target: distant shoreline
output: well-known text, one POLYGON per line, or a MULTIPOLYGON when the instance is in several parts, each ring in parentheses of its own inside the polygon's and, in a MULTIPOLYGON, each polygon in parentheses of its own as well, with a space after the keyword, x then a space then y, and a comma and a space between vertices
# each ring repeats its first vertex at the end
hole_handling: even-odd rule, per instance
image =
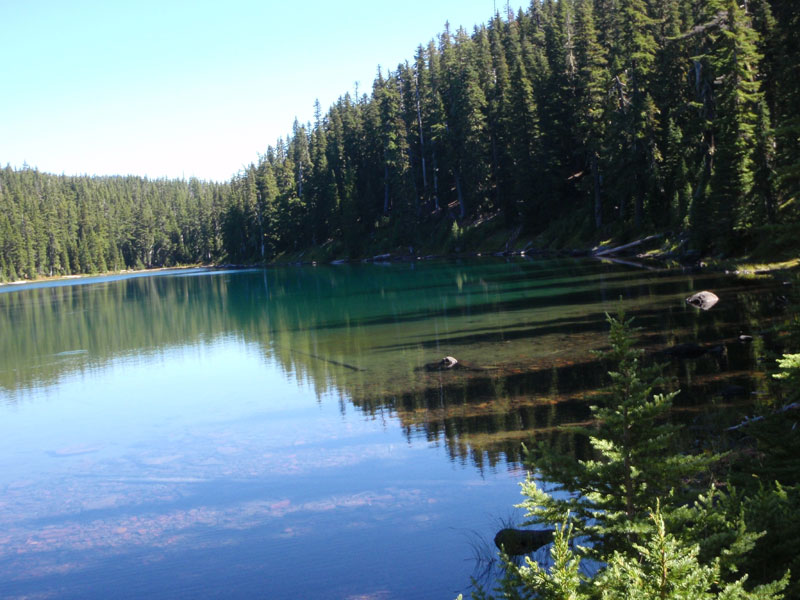
POLYGON ((107 271, 99 273, 76 274, 47 276, 39 277, 32 279, 20 279, 8 282, 0 282, 0 287, 13 286, 54 281, 97 278, 119 275, 131 274, 142 273, 140 274, 154 273, 163 271, 184 270, 202 268, 206 268, 210 269, 219 268, 219 265, 207 264, 200 264, 196 265, 183 265, 168 267, 159 267, 140 269, 128 269, 107 271))

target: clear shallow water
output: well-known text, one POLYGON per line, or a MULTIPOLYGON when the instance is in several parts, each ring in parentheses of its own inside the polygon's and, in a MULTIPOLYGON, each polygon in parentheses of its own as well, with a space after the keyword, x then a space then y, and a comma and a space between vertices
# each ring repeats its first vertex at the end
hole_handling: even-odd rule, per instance
POLYGON ((115 277, 0 289, 0 598, 215 598, 450 598, 469 587, 476 540, 489 540, 519 499, 519 442, 536 437, 582 453, 585 445, 555 427, 583 420, 604 372, 590 351, 605 345, 604 311, 614 311, 620 300, 643 328, 642 343, 653 353, 681 341, 722 344, 722 353, 671 363, 684 389, 678 408, 695 428, 727 406, 733 420, 763 383, 763 361, 771 342, 766 333, 746 348, 734 342, 739 331, 760 332, 781 316, 776 308, 781 289, 773 284, 707 275, 697 278, 585 261, 489 262, 367 265, 223 272, 186 271, 149 277, 115 277), (711 288, 722 298, 718 307, 704 314, 682 303, 687 294, 711 288), (457 356, 469 369, 443 372, 423 368, 446 355, 457 356), (745 389, 744 399, 720 395, 733 382, 745 389))

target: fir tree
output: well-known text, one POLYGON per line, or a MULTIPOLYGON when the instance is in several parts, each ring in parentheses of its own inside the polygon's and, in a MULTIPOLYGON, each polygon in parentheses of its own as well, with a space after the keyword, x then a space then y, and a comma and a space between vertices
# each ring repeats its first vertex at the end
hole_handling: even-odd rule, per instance
POLYGON ((606 112, 609 108, 606 101, 609 82, 605 53, 598 41, 593 10, 592 0, 579 0, 576 4, 575 27, 575 55, 577 71, 575 110, 578 134, 582 152, 582 165, 587 165, 591 175, 592 202, 595 227, 599 229, 603 223, 603 208, 600 166, 601 162, 602 142, 605 131, 606 112))
POLYGON ((747 218, 753 213, 753 193, 755 169, 756 129, 759 119, 759 110, 763 97, 757 77, 757 66, 761 58, 756 47, 757 36, 749 18, 734 0, 728 0, 725 4, 711 3, 712 9, 717 6, 726 13, 725 25, 719 29, 713 42, 709 62, 718 82, 716 93, 716 118, 714 124, 716 142, 716 153, 711 184, 714 220, 718 228, 717 238, 730 240, 730 231, 745 229, 752 225, 747 218))
POLYGON ((660 374, 660 365, 642 366, 642 351, 634 348, 631 322, 620 313, 619 318, 609 317, 611 349, 605 356, 617 369, 609 373, 611 381, 605 406, 592 408, 597 428, 587 431, 598 458, 575 462, 540 447, 538 452, 529 453, 529 463, 536 469, 537 478, 529 477, 523 485, 524 506, 532 523, 559 523, 568 510, 573 517, 577 536, 588 535, 594 545, 591 554, 605 555, 612 550, 629 552, 647 526, 647 512, 659 499, 670 498, 677 505, 693 496, 687 485, 707 468, 710 459, 704 456, 679 454, 676 448, 678 427, 667 420, 675 393, 653 393, 655 389, 668 383, 660 374), (552 483, 554 489, 547 490, 537 482, 538 477, 552 483), (552 491, 568 493, 554 495, 552 491))

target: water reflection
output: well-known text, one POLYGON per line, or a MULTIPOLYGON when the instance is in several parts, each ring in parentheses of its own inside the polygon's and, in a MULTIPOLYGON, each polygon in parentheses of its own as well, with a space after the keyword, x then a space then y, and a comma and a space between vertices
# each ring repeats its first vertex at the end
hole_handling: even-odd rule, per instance
MULTIPOLYGON (((389 268, 364 265, 215 273, 193 272, 170 276, 109 279, 90 285, 41 286, 0 295, 0 374, 0 389, 6 402, 19 402, 29 390, 53 385, 75 374, 100 370, 121 357, 164 360, 170 350, 231 340, 259 347, 265 361, 274 361, 285 373, 313 387, 317 395, 332 393, 372 416, 384 411, 398 415, 408 436, 420 436, 446 444, 453 457, 478 463, 519 459, 519 441, 531 435, 557 437, 559 424, 585 421, 592 393, 603 384, 606 370, 591 352, 606 345, 605 311, 615 311, 620 300, 642 329, 640 344, 653 352, 685 342, 722 344, 722 353, 690 361, 671 361, 684 389, 679 405, 699 404, 734 383, 754 392, 753 373, 764 369, 752 348, 734 343, 739 330, 764 331, 780 313, 775 297, 781 290, 765 282, 734 279, 716 274, 693 276, 665 272, 655 273, 586 261, 538 261, 506 263, 396 265, 389 268), (684 297, 700 289, 714 289, 723 301, 706 314, 683 304, 684 297), (454 355, 471 368, 456 372, 426 372, 424 366, 446 355, 454 355)), ((761 353, 773 343, 767 334, 762 335, 761 353)))

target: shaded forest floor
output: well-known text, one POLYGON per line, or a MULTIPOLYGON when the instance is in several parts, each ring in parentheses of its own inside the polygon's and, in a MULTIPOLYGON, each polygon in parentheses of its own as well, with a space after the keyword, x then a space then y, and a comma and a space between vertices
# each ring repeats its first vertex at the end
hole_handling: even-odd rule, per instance
POLYGON ((522 226, 503 222, 502 215, 496 214, 482 217, 470 223, 460 224, 452 218, 444 218, 432 227, 415 233, 415 244, 389 227, 380 230, 355 251, 334 240, 278 255, 270 264, 302 264, 344 262, 384 262, 407 261, 438 257, 518 256, 567 257, 592 256, 606 251, 609 260, 624 260, 643 266, 707 268, 754 275, 777 270, 790 270, 800 266, 800 224, 768 225, 729 240, 729 250, 710 248, 703 251, 696 249, 688 231, 650 228, 633 232, 610 226, 597 230, 584 219, 565 219, 552 221, 544 230, 536 232, 526 231, 522 226), (404 243, 398 243, 397 237, 404 237, 404 243))

